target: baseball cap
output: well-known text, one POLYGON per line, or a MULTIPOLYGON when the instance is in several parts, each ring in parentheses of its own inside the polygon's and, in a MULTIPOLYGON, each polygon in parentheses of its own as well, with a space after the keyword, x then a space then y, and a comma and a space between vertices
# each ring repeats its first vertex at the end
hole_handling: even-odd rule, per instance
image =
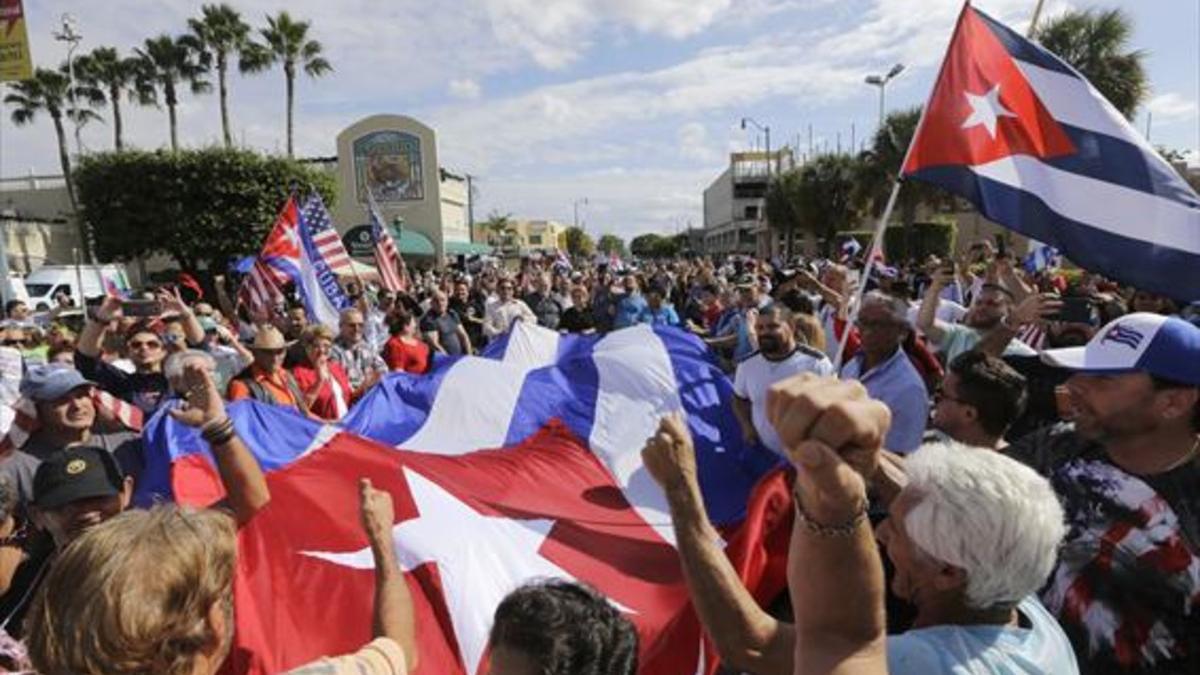
POLYGON ((67 449, 50 456, 39 465, 35 474, 33 486, 33 504, 40 509, 56 509, 72 502, 90 498, 115 496, 119 494, 123 486, 123 473, 115 457, 105 449, 94 447, 77 447, 67 449))
POLYGON ((1200 329, 1181 319, 1152 313, 1133 313, 1118 318, 1101 328, 1084 347, 1044 350, 1041 359, 1050 365, 1085 373, 1104 374, 1117 374, 1142 371, 1175 382, 1200 386, 1200 329))
POLYGON ((22 381, 20 389, 22 395, 35 401, 52 401, 60 398, 76 388, 83 386, 96 386, 96 383, 86 379, 81 373, 70 366, 59 363, 37 366, 29 369, 22 381))
POLYGON ((205 332, 215 332, 218 326, 217 322, 210 317, 204 316, 206 317, 198 317, 198 323, 205 332))

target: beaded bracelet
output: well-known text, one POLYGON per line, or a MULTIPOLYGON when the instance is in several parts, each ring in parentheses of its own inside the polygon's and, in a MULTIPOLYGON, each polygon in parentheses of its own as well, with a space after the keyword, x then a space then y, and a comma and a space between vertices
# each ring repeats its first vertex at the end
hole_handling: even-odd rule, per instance
POLYGON ((809 532, 822 537, 844 538, 853 536, 861 524, 868 519, 868 506, 866 500, 861 500, 858 508, 854 516, 844 523, 836 525, 825 525, 813 519, 804 511, 798 490, 793 490, 793 494, 796 512, 796 516, 809 532))

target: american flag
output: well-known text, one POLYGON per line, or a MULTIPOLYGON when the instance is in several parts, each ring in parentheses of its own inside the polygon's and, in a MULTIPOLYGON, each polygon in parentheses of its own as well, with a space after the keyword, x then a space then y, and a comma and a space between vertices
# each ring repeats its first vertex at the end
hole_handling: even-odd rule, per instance
POLYGON ((252 313, 269 313, 280 304, 286 300, 281 287, 288 281, 287 275, 275 268, 266 264, 261 258, 255 260, 253 267, 243 280, 238 290, 238 301, 249 308, 252 313))
POLYGON ((392 293, 404 291, 407 287, 402 273, 403 262, 393 239, 384 224, 376 203, 368 189, 367 194, 369 215, 372 228, 372 235, 375 246, 375 259, 383 287, 392 293))
POLYGON ((332 272, 340 276, 354 276, 353 266, 339 235, 332 225, 331 217, 320 196, 314 192, 305 203, 302 212, 302 219, 313 238, 319 254, 329 266, 332 272))

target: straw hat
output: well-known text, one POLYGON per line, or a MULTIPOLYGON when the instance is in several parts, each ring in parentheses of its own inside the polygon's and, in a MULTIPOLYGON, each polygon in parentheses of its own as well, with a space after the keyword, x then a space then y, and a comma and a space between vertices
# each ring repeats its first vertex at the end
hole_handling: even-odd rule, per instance
POLYGON ((260 326, 250 349, 258 351, 273 351, 286 350, 290 345, 284 338, 281 332, 276 328, 272 326, 260 326))

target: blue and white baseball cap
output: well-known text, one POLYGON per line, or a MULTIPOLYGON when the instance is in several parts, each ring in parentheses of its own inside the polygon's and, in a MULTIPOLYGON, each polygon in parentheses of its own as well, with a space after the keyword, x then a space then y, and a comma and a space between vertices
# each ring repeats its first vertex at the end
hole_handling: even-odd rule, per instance
POLYGON ((1200 387, 1200 328, 1182 319, 1151 313, 1133 313, 1121 317, 1102 327, 1084 347, 1044 350, 1041 355, 1043 361, 1050 365, 1084 373, 1105 374, 1117 374, 1142 371, 1171 381, 1200 387))

